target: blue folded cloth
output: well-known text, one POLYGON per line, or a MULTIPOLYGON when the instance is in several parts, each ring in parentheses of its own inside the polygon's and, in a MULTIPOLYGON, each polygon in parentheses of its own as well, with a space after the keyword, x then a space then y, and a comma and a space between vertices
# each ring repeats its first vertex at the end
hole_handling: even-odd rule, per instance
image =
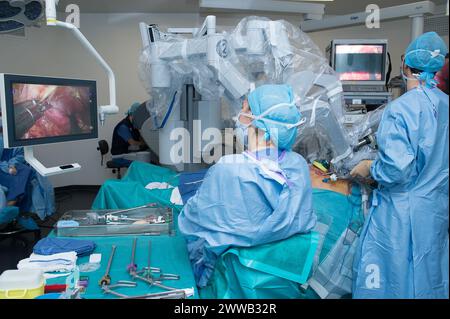
POLYGON ((198 189, 199 189, 208 170, 209 169, 205 169, 192 173, 193 172, 185 173, 180 173, 179 180, 179 184, 178 188, 184 204, 186 204, 189 199, 194 196, 198 189))
POLYGON ((85 240, 66 239, 58 238, 47 237, 47 238, 42 239, 34 246, 33 250, 35 254, 44 255, 51 255, 59 253, 74 251, 80 256, 90 255, 95 249, 96 245, 93 241, 85 240))

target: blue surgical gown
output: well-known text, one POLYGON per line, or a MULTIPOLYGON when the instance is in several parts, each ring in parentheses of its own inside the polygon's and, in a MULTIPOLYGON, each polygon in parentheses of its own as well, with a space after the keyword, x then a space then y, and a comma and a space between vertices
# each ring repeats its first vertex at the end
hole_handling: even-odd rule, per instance
MULTIPOLYGON (((287 151, 279 162, 279 166, 284 172, 290 182, 283 185, 269 177, 260 167, 242 154, 224 156, 213 166, 208 171, 201 186, 195 195, 187 202, 178 218, 178 225, 180 230, 186 237, 189 255, 198 287, 205 287, 212 274, 217 258, 231 246, 249 247, 285 239, 295 234, 308 232, 315 226, 316 218, 312 208, 312 190, 308 166, 305 160, 299 154, 287 151)), ((270 158, 271 154, 265 154, 270 158)))
POLYGON ((30 212, 35 213, 43 220, 48 216, 52 215, 55 211, 55 207, 54 190, 48 178, 41 176, 26 163, 24 157, 24 152, 22 148, 4 149, 3 137, 0 133, 0 184, 7 188, 6 197, 7 201, 11 201, 18 200, 17 206, 19 207, 21 212, 30 212), (9 174, 9 166, 15 166, 18 174, 14 175, 9 174))
POLYGON ((25 165, 23 150, 18 148, 8 149, 4 149, 3 144, 3 137, 0 135, 0 184, 8 189, 6 197, 7 201, 13 201, 22 198, 22 202, 24 203, 29 201, 28 195, 29 191, 29 186, 32 170, 28 165, 25 165), (13 165, 17 171, 17 175, 12 175, 9 173, 9 169, 13 165))
POLYGON ((377 135, 379 150, 378 156, 371 166, 371 176, 380 185, 373 195, 372 207, 361 235, 360 246, 355 257, 354 269, 355 275, 353 291, 354 298, 381 298, 385 299, 398 298, 448 298, 449 255, 448 246, 449 206, 448 199, 449 135, 448 131, 449 97, 439 90, 419 87, 408 92, 390 104, 384 112, 377 135))

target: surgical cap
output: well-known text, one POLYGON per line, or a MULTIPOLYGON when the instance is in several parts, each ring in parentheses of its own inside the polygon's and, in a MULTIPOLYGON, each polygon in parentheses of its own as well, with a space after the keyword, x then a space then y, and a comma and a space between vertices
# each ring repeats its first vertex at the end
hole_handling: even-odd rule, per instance
POLYGON ((260 119, 256 119, 253 123, 254 126, 266 132, 265 135, 266 140, 271 139, 278 148, 290 150, 294 144, 297 134, 297 127, 288 128, 285 124, 295 124, 301 120, 301 114, 293 101, 294 97, 292 87, 288 85, 263 85, 251 92, 248 97, 249 105, 253 115, 258 116, 277 104, 286 103, 286 106, 274 109, 260 119), (271 122, 276 120, 278 123, 271 122))
POLYGON ((428 85, 432 84, 435 73, 442 69, 445 63, 445 56, 448 52, 447 46, 440 36, 435 32, 428 32, 421 35, 410 44, 406 50, 405 57, 405 64, 410 67, 423 71, 419 78, 421 80, 425 81, 428 85))
POLYGON ((134 112, 138 109, 141 104, 142 103, 136 102, 134 103, 133 103, 131 107, 129 109, 125 114, 126 115, 133 115, 134 112))

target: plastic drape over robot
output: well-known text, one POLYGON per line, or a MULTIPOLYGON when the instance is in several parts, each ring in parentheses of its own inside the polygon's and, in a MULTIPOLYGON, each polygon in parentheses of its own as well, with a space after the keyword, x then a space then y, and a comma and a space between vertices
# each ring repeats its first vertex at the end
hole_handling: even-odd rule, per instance
POLYGON ((215 33, 215 29, 199 36, 189 37, 165 33, 157 29, 156 39, 141 53, 139 70, 141 79, 151 98, 146 104, 152 121, 151 129, 157 130, 163 128, 174 106, 179 103, 183 84, 192 83, 203 99, 212 100, 220 99, 228 108, 228 114, 224 121, 231 119, 240 110, 242 101, 253 88, 265 84, 290 84, 294 90, 296 104, 308 122, 300 129, 294 148, 308 160, 323 159, 331 162, 335 171, 345 175, 361 159, 373 159, 377 153, 368 145, 356 148, 360 139, 376 130, 380 116, 370 114, 351 130, 346 129, 343 124, 344 116, 344 105, 342 85, 320 50, 309 37, 297 27, 283 20, 274 21, 259 17, 245 17, 232 32, 215 33))

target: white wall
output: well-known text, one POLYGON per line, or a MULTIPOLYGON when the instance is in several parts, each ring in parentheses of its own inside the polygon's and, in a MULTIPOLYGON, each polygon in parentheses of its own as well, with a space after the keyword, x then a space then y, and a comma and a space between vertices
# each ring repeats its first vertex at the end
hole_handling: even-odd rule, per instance
MULTIPOLYGON (((198 25, 197 15, 187 14, 171 15, 167 14, 149 15, 132 14, 122 15, 82 14, 80 29, 109 64, 116 74, 118 104, 120 108, 120 114, 108 117, 104 127, 99 127, 99 139, 107 139, 111 146, 112 131, 116 123, 123 118, 123 114, 134 101, 145 101, 148 97, 138 77, 138 59, 141 48, 141 44, 138 23, 142 21, 160 24, 164 28, 168 26, 181 27, 198 25)), ((63 29, 43 27, 27 29, 27 39, 22 39, 5 36, 0 36, 0 72, 89 79, 97 79, 99 105, 108 104, 108 83, 106 75, 98 64, 79 44, 69 31, 63 29)), ((100 185, 107 178, 115 178, 110 171, 100 165, 100 155, 97 149, 97 140, 84 141, 49 145, 36 147, 35 154, 46 166, 51 166, 78 162, 83 169, 79 172, 50 177, 55 187, 70 185, 100 185)))
MULTIPOLYGON (((140 21, 159 24, 163 30, 167 27, 186 27, 197 26, 203 21, 203 17, 196 14, 81 14, 81 30, 110 65, 116 74, 118 104, 121 108, 120 114, 108 117, 105 126, 99 128, 99 139, 106 139, 110 144, 112 131, 115 125, 123 116, 123 112, 135 101, 145 101, 148 97, 138 78, 138 59, 141 48, 141 43, 138 25, 140 21)), ((0 72, 91 79, 98 80, 99 105, 108 103, 108 82, 105 74, 91 56, 87 54, 77 41, 67 30, 44 27, 28 29, 26 39, 22 39, 5 36, 0 36, 0 72)), ((36 156, 47 166, 78 162, 83 167, 80 172, 51 177, 54 186, 81 185, 100 185, 108 178, 114 178, 110 171, 100 166, 100 155, 96 149, 98 140, 85 141, 36 147, 36 156)), ((337 38, 388 38, 393 62, 393 75, 398 74, 400 56, 410 40, 410 26, 408 18, 403 20, 382 23, 382 28, 369 30, 362 26, 310 33, 313 39, 323 51, 331 40, 337 38)), ((217 17, 219 27, 228 29, 235 26, 242 17, 229 14, 217 17)), ((290 22, 298 24, 295 18, 289 18, 290 22)), ((281 18, 279 15, 270 18, 281 18)))

